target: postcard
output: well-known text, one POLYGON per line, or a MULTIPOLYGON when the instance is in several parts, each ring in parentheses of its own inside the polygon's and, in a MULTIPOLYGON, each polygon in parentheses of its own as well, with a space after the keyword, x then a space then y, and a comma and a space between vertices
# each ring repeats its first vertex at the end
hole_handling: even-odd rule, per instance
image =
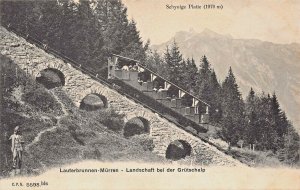
POLYGON ((300 11, 300 1, 249 0, 245 1, 223 0, 82 0, 22 1, 4 0, 0 2, 0 61, 0 158, 0 190, 26 190, 155 189, 300 189, 300 82, 300 11))

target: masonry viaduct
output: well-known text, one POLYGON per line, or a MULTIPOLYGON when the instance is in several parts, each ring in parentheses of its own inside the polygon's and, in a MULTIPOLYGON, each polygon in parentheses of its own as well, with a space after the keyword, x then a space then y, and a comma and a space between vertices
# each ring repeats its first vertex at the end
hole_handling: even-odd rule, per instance
POLYGON ((31 77, 35 78, 40 75, 40 72, 48 68, 51 68, 60 71, 64 77, 64 85, 61 89, 66 93, 76 106, 80 106, 82 100, 89 94, 97 94, 106 97, 108 106, 116 111, 125 115, 125 122, 133 118, 140 117, 148 121, 150 130, 150 135, 153 139, 155 147, 153 152, 165 157, 168 146, 174 141, 177 140, 183 141, 191 147, 191 156, 198 154, 199 155, 203 155, 203 159, 208 160, 211 164, 218 165, 240 165, 241 163, 230 156, 220 151, 215 147, 203 141, 199 138, 189 133, 150 110, 130 99, 120 94, 115 90, 95 80, 86 74, 75 68, 70 64, 58 58, 51 54, 46 53, 44 50, 39 48, 20 37, 0 26, 0 50, 1 54, 7 56, 11 59, 22 69, 29 73, 31 77))

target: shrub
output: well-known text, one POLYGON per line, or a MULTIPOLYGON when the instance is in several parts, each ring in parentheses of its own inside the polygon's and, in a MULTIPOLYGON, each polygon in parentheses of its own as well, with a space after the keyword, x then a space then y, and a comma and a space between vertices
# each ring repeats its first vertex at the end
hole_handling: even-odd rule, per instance
POLYGON ((111 109, 107 109, 102 111, 98 111, 99 114, 97 118, 99 118, 100 122, 104 125, 108 127, 108 129, 112 130, 113 131, 118 132, 122 130, 124 125, 123 118, 124 116, 117 113, 113 110, 111 109))
POLYGON ((145 151, 151 151, 153 150, 155 146, 154 147, 153 139, 147 134, 142 134, 140 135, 135 135, 130 138, 131 140, 136 142, 142 146, 145 151))
POLYGON ((37 111, 41 111, 46 113, 61 112, 61 108, 60 104, 56 102, 56 100, 43 88, 39 87, 35 89, 33 89, 28 91, 23 94, 22 99, 34 107, 37 111))

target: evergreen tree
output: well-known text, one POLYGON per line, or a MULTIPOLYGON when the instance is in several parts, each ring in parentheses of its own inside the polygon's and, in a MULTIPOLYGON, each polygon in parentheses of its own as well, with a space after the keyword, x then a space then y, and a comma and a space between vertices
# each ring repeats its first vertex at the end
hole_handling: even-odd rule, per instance
POLYGON ((208 78, 208 77, 211 72, 211 67, 209 62, 208 61, 207 57, 204 55, 202 58, 200 68, 199 74, 200 72, 200 77, 204 79, 204 80, 208 78))
POLYGON ((163 68, 164 70, 163 65, 163 59, 156 50, 153 51, 149 49, 149 50, 146 51, 147 59, 146 57, 145 65, 151 70, 158 73, 158 74, 162 74, 164 73, 163 68))
POLYGON ((246 143, 252 144, 256 144, 258 140, 257 138, 259 131, 258 122, 257 124, 258 115, 259 109, 258 111, 259 101, 260 101, 258 97, 255 94, 254 90, 251 88, 248 95, 246 99, 245 108, 245 116, 246 128, 244 136, 245 136, 246 143))
POLYGON ((91 69, 106 76, 107 58, 111 53, 120 54, 143 61, 145 58, 145 52, 149 45, 148 43, 144 46, 138 32, 134 21, 129 22, 127 18, 127 9, 120 0, 106 0, 88 1, 80 0, 78 4, 68 0, 62 0, 58 1, 1 1, 1 18, 1 23, 6 24, 10 23, 14 25, 14 28, 23 33, 28 34, 38 40, 66 56, 91 69))
POLYGON ((225 80, 222 84, 222 95, 223 99, 222 104, 223 110, 223 114, 226 118, 227 115, 233 115, 237 114, 239 115, 244 112, 243 105, 243 101, 237 85, 235 77, 232 71, 231 66, 228 73, 228 75, 225 80))
POLYGON ((77 59, 79 62, 94 68, 96 70, 99 65, 99 61, 103 55, 101 52, 101 49, 104 44, 103 42, 104 40, 102 34, 99 29, 99 25, 96 24, 92 9, 91 10, 90 2, 81 0, 78 6, 77 4, 78 12, 76 17, 77 23, 76 21, 77 29, 74 33, 73 44, 75 45, 74 49, 77 50, 77 59))
POLYGON ((257 106, 258 102, 258 97, 256 96, 254 91, 252 87, 251 88, 248 95, 246 99, 245 110, 247 116, 253 114, 251 113, 255 113, 256 111, 257 106))
POLYGON ((258 140, 257 148, 261 150, 273 150, 274 152, 277 150, 277 146, 278 138, 275 128, 275 122, 272 113, 271 102, 272 100, 269 94, 267 96, 263 93, 260 99, 260 102, 258 108, 258 113, 257 124, 259 127, 259 131, 257 132, 258 140))
POLYGON ((299 135, 295 130, 293 126, 289 123, 286 131, 286 135, 284 135, 284 148, 280 150, 284 153, 283 161, 288 164, 300 166, 300 139, 299 135))
POLYGON ((194 94, 196 93, 196 86, 198 78, 198 69, 193 58, 190 61, 189 57, 186 61, 186 68, 184 69, 182 69, 184 76, 184 84, 183 84, 186 88, 186 89, 194 94))
POLYGON ((232 144, 232 145, 236 143, 243 138, 244 128, 244 108, 243 101, 241 97, 241 93, 239 92, 237 83, 236 82, 235 77, 232 71, 231 67, 230 67, 228 75, 225 80, 222 84, 222 112, 223 116, 222 123, 223 128, 222 129, 221 134, 223 134, 223 138, 232 144))
POLYGON ((180 85, 181 81, 180 79, 182 78, 183 74, 182 72, 184 67, 183 59, 176 42, 174 41, 170 51, 168 47, 167 47, 166 51, 164 54, 164 60, 166 64, 166 66, 169 72, 168 73, 167 78, 172 82, 180 85))
POLYGON ((129 45, 127 44, 126 43, 126 37, 128 37, 126 33, 127 32, 127 28, 129 23, 127 19, 127 8, 125 7, 124 6, 120 0, 99 0, 96 2, 96 6, 94 11, 97 18, 100 23, 103 36, 104 36, 104 44, 103 51, 108 54, 111 53, 120 54, 122 51, 124 46, 129 45))
POLYGON ((209 95, 210 96, 209 90, 210 86, 209 81, 211 74, 211 68, 209 63, 205 55, 204 55, 201 60, 201 62, 199 72, 199 76, 197 82, 198 93, 197 93, 199 97, 203 99, 204 100, 208 101, 210 99, 209 95))
POLYGON ((271 106, 274 122, 275 120, 275 127, 278 135, 282 138, 283 136, 286 132, 288 124, 287 119, 284 112, 282 112, 276 95, 275 92, 274 92, 272 96, 271 106))
POLYGON ((208 103, 211 105, 209 113, 210 119, 210 120, 212 123, 216 123, 220 122, 222 116, 221 99, 220 95, 221 91, 221 87, 217 79, 217 77, 214 71, 213 69, 209 78, 209 89, 208 93, 209 95, 208 103))
POLYGON ((126 29, 126 33, 125 42, 126 46, 125 47, 121 53, 122 55, 133 58, 138 60, 143 61, 146 59, 146 54, 145 54, 148 45, 144 47, 142 42, 138 31, 136 27, 136 23, 133 19, 128 25, 126 29))

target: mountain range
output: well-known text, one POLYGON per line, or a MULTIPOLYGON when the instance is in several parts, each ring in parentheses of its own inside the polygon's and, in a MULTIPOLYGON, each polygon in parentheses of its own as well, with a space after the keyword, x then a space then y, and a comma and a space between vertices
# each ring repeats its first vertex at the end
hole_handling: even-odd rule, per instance
POLYGON ((255 39, 235 39, 229 35, 222 35, 205 28, 200 34, 192 30, 188 31, 181 31, 176 33, 174 37, 164 43, 152 46, 152 49, 156 49, 161 55, 166 49, 166 47, 172 45, 175 40, 185 58, 194 58, 199 67, 201 56, 206 55, 212 67, 215 71, 220 82, 224 80, 228 73, 229 67, 231 66, 236 77, 239 86, 244 98, 248 95, 251 86, 258 95, 263 92, 272 94, 275 92, 279 100, 281 107, 286 113, 288 117, 293 123, 296 129, 300 132, 300 44, 296 43, 286 44, 277 44, 270 42, 263 41, 255 39))

